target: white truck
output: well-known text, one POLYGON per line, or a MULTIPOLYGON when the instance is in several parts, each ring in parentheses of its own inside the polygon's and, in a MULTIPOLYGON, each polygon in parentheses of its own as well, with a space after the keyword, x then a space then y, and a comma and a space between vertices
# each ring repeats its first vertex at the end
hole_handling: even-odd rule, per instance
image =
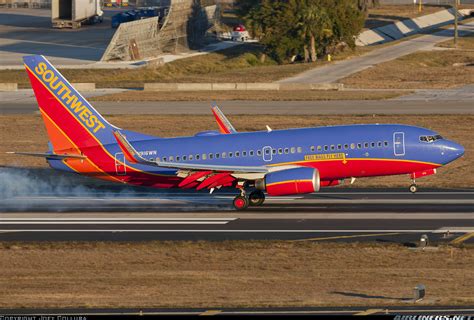
POLYGON ((53 28, 74 28, 72 29, 80 28, 82 24, 91 24, 103 22, 103 12, 101 9, 100 0, 51 0, 52 24, 53 28))

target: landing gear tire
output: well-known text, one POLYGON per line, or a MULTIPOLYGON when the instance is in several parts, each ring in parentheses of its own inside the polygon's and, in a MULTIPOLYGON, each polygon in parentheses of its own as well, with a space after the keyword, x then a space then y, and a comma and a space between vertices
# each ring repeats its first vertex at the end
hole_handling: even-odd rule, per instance
POLYGON ((418 186, 416 184, 412 184, 411 186, 410 184, 409 191, 414 194, 415 193, 418 191, 418 186))
POLYGON ((234 198, 233 203, 234 208, 239 211, 244 210, 249 206, 249 201, 246 197, 242 196, 239 195, 234 198))
POLYGON ((263 192, 259 190, 258 190, 250 193, 249 198, 249 202, 250 206, 260 206, 264 203, 265 199, 265 196, 263 192))

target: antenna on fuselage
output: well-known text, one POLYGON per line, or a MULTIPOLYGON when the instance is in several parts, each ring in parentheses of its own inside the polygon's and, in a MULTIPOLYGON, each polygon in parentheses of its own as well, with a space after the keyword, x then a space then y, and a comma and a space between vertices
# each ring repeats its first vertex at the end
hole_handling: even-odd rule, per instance
POLYGON ((272 130, 270 126, 268 125, 266 125, 267 132, 272 132, 272 130))

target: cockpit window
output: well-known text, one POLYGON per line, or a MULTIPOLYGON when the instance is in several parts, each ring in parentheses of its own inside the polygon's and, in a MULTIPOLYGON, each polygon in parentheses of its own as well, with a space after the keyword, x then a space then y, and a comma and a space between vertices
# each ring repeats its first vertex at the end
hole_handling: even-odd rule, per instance
POLYGON ((440 135, 430 135, 428 136, 420 136, 420 141, 428 143, 431 143, 441 139, 443 139, 444 138, 440 135))

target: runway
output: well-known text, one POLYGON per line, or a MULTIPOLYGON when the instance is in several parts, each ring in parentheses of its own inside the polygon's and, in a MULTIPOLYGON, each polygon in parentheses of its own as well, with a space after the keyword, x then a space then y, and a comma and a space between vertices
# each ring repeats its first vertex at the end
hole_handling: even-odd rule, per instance
POLYGON ((224 192, 217 195, 177 192, 145 193, 135 194, 126 190, 100 190, 94 195, 87 194, 80 196, 66 195, 44 195, 11 197, 4 200, 0 210, 0 240, 17 241, 68 241, 83 240, 106 241, 183 240, 202 240, 221 241, 225 240, 358 241, 383 241, 416 244, 422 234, 427 234, 432 242, 450 242, 464 235, 463 243, 473 242, 474 226, 474 192, 469 190, 453 191, 426 191, 413 195, 405 191, 341 189, 298 197, 269 197, 264 206, 250 208, 242 213, 231 209, 233 194, 224 192))
MULTIPOLYGON (((219 105, 224 113, 231 115, 235 114, 288 115, 325 115, 382 114, 391 115, 414 114, 470 114, 474 113, 473 103, 474 99, 472 93, 468 97, 457 94, 453 95, 451 91, 446 93, 442 90, 422 91, 421 93, 407 96, 402 99, 375 100, 319 101, 220 101, 219 105)), ((175 114, 198 115, 210 115, 210 102, 194 101, 177 101, 126 102, 104 101, 91 101, 92 105, 101 113, 107 115, 136 114, 137 103, 140 107, 140 114, 169 115, 175 114)), ((0 93, 0 114, 39 114, 38 108, 33 96, 25 90, 11 93, 0 93)), ((94 93, 85 93, 86 97, 116 92, 120 89, 104 89, 94 93)))
POLYGON ((239 308, 140 308, 100 309, 91 308, 79 309, 29 309, 25 308, 19 309, 0 309, 0 315, 16 315, 20 316, 33 315, 68 316, 112 316, 116 315, 133 317, 142 316, 206 316, 247 316, 251 315, 258 316, 298 316, 349 315, 421 315, 470 315, 474 314, 474 306, 446 306, 408 305, 412 301, 406 301, 407 305, 401 306, 375 307, 368 306, 364 307, 357 306, 347 307, 307 307, 239 308))

